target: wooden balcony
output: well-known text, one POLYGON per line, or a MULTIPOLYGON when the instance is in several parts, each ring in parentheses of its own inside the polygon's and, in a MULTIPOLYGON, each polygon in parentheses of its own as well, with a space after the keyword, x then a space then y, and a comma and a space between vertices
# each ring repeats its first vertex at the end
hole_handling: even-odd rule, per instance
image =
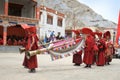
POLYGON ((38 24, 38 20, 33 18, 28 18, 22 17, 12 16, 0 15, 0 21, 9 21, 7 22, 12 23, 19 24, 20 23, 33 24, 35 25, 38 24))

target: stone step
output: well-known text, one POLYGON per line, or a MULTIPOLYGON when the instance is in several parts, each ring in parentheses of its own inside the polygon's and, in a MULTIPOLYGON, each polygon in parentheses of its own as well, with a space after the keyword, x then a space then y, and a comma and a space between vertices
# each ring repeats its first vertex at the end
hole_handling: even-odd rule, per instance
POLYGON ((19 53, 19 48, 23 46, 0 46, 0 53, 19 53))

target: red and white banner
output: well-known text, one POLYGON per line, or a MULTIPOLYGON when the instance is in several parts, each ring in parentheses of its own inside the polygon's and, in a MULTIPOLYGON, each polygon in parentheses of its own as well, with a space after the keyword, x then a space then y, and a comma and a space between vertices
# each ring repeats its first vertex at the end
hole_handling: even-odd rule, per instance
POLYGON ((119 11, 118 24, 116 37, 116 41, 117 45, 120 45, 120 11, 119 11))
MULTIPOLYGON (((80 51, 83 50, 84 43, 84 39, 80 39, 79 43, 75 44, 74 42, 76 42, 71 40, 69 41, 71 42, 67 41, 67 44, 63 46, 63 45, 56 48, 54 52, 54 50, 50 50, 49 52, 51 56, 52 61, 64 58, 72 55, 75 54, 80 51), (68 50, 64 51, 61 49, 63 49, 65 48, 68 50), (56 51, 57 50, 59 51, 56 51)), ((63 42, 61 43, 66 43, 64 42, 63 42)), ((57 44, 58 44, 58 43, 57 42, 57 44)))

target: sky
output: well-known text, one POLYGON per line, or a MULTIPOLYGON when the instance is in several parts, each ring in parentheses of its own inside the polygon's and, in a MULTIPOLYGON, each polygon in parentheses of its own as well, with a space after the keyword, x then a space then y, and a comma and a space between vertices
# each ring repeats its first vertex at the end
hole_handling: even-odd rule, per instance
POLYGON ((118 23, 118 17, 120 9, 120 0, 77 0, 80 2, 84 4, 85 4, 91 8, 97 13, 103 17, 105 19, 112 21, 116 23, 118 23))

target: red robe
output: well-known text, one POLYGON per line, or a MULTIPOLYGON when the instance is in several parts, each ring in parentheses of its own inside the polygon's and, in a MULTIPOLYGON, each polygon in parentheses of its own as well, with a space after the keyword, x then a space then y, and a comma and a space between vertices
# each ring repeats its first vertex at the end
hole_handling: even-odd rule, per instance
POLYGON ((82 58, 81 54, 82 56, 82 51, 78 51, 80 52, 77 52, 77 54, 74 54, 73 57, 73 63, 77 64, 81 64, 82 62, 82 58))
POLYGON ((105 62, 111 62, 112 61, 112 57, 114 53, 114 47, 111 41, 107 41, 109 42, 106 42, 106 45, 105 56, 106 54, 105 58, 105 62))
MULTIPOLYGON (((37 56, 35 55, 33 56, 31 56, 29 60, 28 58, 27 60, 26 55, 24 59, 23 65, 29 68, 30 69, 37 68, 38 67, 37 60, 37 56)), ((32 36, 34 39, 34 43, 32 47, 31 46, 31 50, 35 50, 38 49, 38 44, 37 46, 38 38, 36 35, 37 34, 33 34, 28 36, 28 41, 27 39, 28 43, 26 45, 26 49, 29 50, 30 46, 30 45, 32 42, 32 36)))
POLYGON ((96 64, 99 66, 104 66, 105 62, 105 42, 102 38, 98 43, 100 43, 98 45, 99 51, 98 52, 96 64))
POLYGON ((83 61, 85 64, 90 65, 93 63, 93 59, 94 53, 93 51, 94 39, 92 35, 88 35, 86 39, 85 44, 86 45, 84 50, 84 54, 83 61))
POLYGON ((14 40, 13 46, 14 44, 16 46, 18 44, 17 41, 18 40, 14 40))
MULTIPOLYGON (((81 54, 82 56, 82 51, 81 51, 77 52, 77 53, 73 55, 73 63, 77 64, 81 64, 82 62, 82 58, 81 54)), ((80 40, 77 40, 76 42, 77 44, 80 40)), ((77 39, 81 38, 79 37, 77 37, 77 39)))
POLYGON ((8 45, 12 45, 13 43, 11 39, 8 39, 7 43, 8 45))
POLYGON ((1 37, 0 40, 0 45, 3 45, 3 41, 1 37))
POLYGON ((96 56, 98 51, 98 47, 96 43, 95 42, 94 40, 94 45, 92 50, 93 52, 93 65, 96 61, 96 56))
POLYGON ((26 56, 26 53, 24 57, 23 66, 24 66, 28 68, 28 60, 26 56))

